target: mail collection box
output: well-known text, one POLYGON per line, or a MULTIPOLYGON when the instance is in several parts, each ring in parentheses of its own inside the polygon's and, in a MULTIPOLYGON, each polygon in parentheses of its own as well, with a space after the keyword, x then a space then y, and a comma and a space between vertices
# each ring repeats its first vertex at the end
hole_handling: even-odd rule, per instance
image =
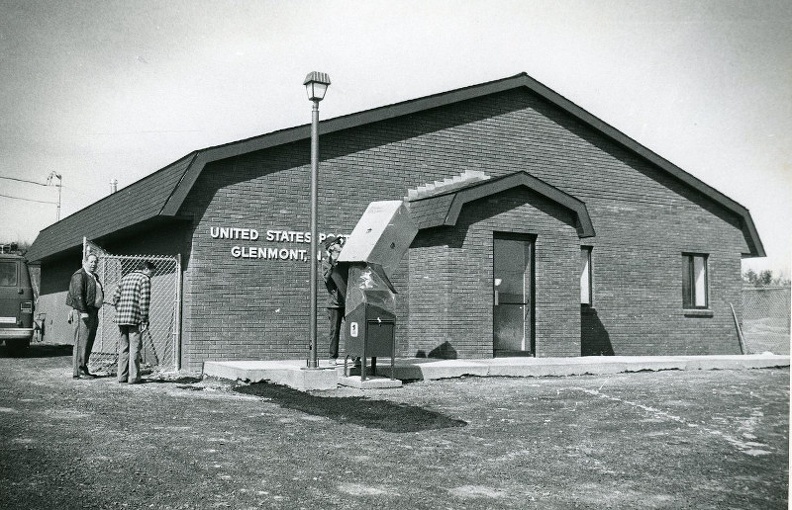
POLYGON ((366 358, 372 358, 372 370, 376 368, 376 358, 380 356, 390 357, 392 369, 396 350, 395 343, 396 308, 395 301, 396 291, 390 281, 399 262, 408 249, 418 231, 403 201, 383 201, 370 204, 347 240, 338 258, 338 264, 332 275, 345 299, 345 325, 343 337, 347 357, 361 358, 361 380, 366 378, 366 358))
POLYGON ((344 330, 345 351, 348 356, 362 358, 384 356, 393 358, 395 351, 395 295, 376 273, 364 265, 352 265, 348 272, 346 326, 344 330))

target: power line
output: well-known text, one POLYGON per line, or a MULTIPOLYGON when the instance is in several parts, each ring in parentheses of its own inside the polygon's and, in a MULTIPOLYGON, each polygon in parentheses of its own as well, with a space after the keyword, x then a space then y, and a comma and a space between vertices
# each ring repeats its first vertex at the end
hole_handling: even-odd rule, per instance
POLYGON ((98 200, 102 198, 103 198, 103 196, 99 196, 97 192, 92 195, 87 194, 71 186, 67 186, 63 185, 63 188, 72 192, 93 200, 98 200))
POLYGON ((5 179, 21 182, 30 183, 46 187, 49 185, 47 184, 34 181, 16 178, 4 176, 0 176, 0 178, 5 179))
POLYGON ((57 204, 57 202, 51 201, 45 201, 18 197, 2 194, 0 194, 0 197, 12 199, 19 200, 34 202, 48 204, 57 204))
POLYGON ((88 198, 94 199, 103 198, 96 194, 90 195, 83 192, 82 191, 71 186, 67 186, 60 184, 51 185, 51 184, 44 183, 16 178, 4 176, 0 176, 0 179, 5 179, 28 183, 36 184, 42 186, 46 187, 55 186, 55 187, 60 186, 70 191, 88 198))

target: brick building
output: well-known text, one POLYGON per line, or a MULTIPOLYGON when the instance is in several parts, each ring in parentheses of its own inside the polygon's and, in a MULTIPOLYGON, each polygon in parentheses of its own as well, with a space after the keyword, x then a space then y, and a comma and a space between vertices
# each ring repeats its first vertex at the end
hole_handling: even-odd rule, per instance
MULTIPOLYGON (((371 201, 405 199, 420 230, 396 273, 398 355, 473 358, 512 355, 553 356, 711 354, 740 353, 730 304, 741 313, 741 257, 764 257, 764 251, 749 212, 745 208, 526 75, 520 75, 324 121, 320 125, 319 232, 349 233, 371 201)), ((81 240, 85 235, 115 254, 180 254, 183 261, 181 333, 182 366, 197 370, 205 360, 304 358, 308 330, 310 125, 304 125, 197 151, 41 231, 27 255, 42 266, 40 309, 48 310, 48 323, 66 313, 63 301, 70 273, 79 266, 81 240)), ((320 353, 327 348, 320 330, 320 353)), ((321 301, 319 325, 325 324, 321 301)))

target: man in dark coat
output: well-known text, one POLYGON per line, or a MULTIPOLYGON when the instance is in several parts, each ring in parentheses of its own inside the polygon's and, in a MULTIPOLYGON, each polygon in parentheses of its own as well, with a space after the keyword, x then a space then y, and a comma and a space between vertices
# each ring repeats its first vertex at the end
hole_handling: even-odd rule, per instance
POLYGON ((72 307, 68 320, 73 324, 74 336, 73 359, 73 378, 79 378, 81 374, 92 378, 96 377, 88 371, 89 359, 98 327, 98 314, 104 299, 103 289, 98 277, 95 273, 99 258, 91 253, 83 263, 83 267, 72 275, 66 300, 66 305, 72 307))
POLYGON ((344 243, 344 237, 329 236, 323 243, 326 251, 326 257, 323 257, 322 264, 324 282, 328 292, 328 299, 326 307, 330 324, 330 329, 328 337, 329 345, 329 362, 333 367, 336 363, 339 352, 339 340, 341 324, 345 313, 345 305, 344 300, 336 284, 331 277, 333 269, 336 263, 344 243))

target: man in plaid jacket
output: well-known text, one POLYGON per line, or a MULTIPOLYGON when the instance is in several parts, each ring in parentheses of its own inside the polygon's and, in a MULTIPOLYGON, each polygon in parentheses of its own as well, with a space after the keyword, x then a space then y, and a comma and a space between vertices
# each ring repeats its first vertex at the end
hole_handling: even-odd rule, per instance
POLYGON ((143 261, 136 270, 123 277, 115 291, 113 298, 113 304, 116 310, 115 321, 118 325, 120 332, 118 367, 118 382, 133 384, 140 382, 140 356, 142 345, 142 333, 148 329, 149 309, 151 298, 151 286, 150 279, 155 269, 155 265, 148 261, 143 261))

